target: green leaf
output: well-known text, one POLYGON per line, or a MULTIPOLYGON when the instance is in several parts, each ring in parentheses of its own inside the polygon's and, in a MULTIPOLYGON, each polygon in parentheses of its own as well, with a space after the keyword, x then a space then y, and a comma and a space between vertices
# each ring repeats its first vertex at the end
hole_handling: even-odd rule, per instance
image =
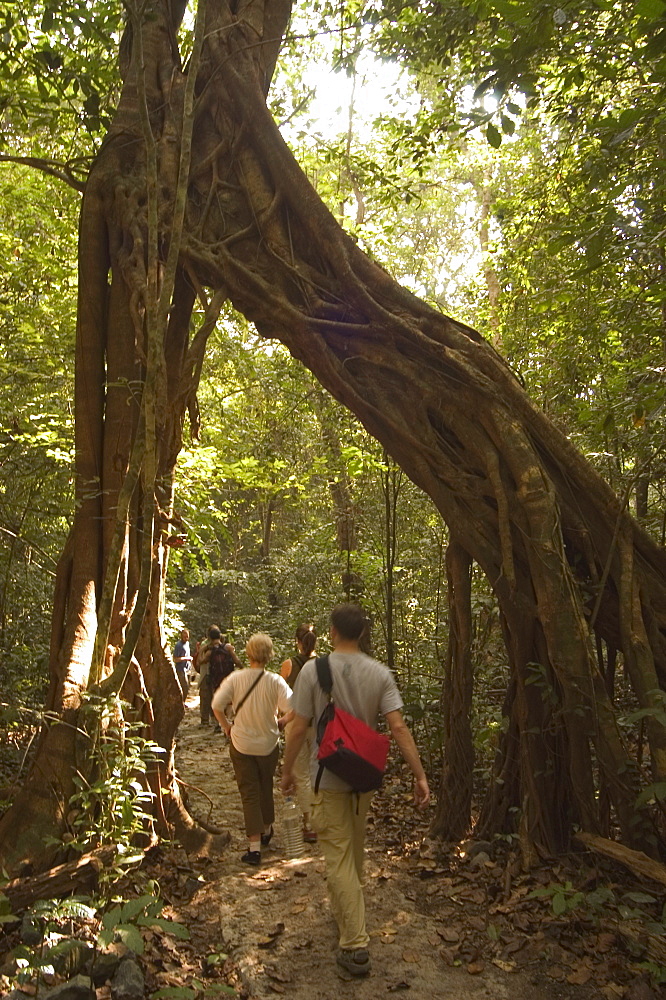
POLYGON ((122 908, 122 922, 130 921, 139 914, 144 912, 156 902, 155 896, 150 895, 143 895, 125 903, 122 908))
POLYGON ((487 127, 486 134, 487 140, 492 147, 496 149, 500 147, 502 142, 502 135, 493 123, 489 123, 487 127))
POLYGON ((115 929, 115 934, 127 947, 138 955, 143 954, 144 948, 144 942, 141 934, 136 926, 131 923, 126 925, 118 925, 115 929))
POLYGON ((212 966, 217 966, 223 964, 227 960, 228 956, 226 953, 212 953, 206 957, 206 961, 207 965, 212 966))
POLYGON ((552 910, 555 915, 561 915, 567 910, 567 900, 565 894, 557 892, 553 897, 552 902, 552 910))
POLYGON ((649 785, 640 792, 636 799, 636 807, 638 808, 648 803, 655 802, 661 802, 666 801, 666 782, 658 782, 649 785))
POLYGON ((661 0, 638 0, 634 7, 634 13, 649 20, 655 20, 663 16, 666 10, 666 4, 661 0))
POLYGON ((122 908, 119 906, 115 906, 104 914, 102 918, 102 924, 104 928, 113 929, 122 919, 122 908))
POLYGON ((140 926, 155 927, 182 940, 188 940, 190 936, 188 928, 183 924, 164 918, 147 916, 141 917, 136 921, 140 926))
POLYGON ((507 0, 493 0, 492 7, 506 19, 512 22, 521 16, 520 4, 511 3, 507 0))
POLYGON ((646 893, 638 892, 628 892, 622 895, 622 899, 639 904, 642 903, 649 904, 654 903, 657 901, 655 897, 646 893))

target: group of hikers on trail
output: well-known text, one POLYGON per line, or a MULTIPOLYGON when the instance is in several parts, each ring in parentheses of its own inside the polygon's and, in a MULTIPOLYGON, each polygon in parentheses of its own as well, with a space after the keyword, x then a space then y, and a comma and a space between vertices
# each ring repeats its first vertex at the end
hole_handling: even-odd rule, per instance
MULTIPOLYGON (((402 715, 403 702, 391 671, 359 648, 369 624, 362 609, 356 603, 335 606, 330 617, 331 654, 316 658, 316 631, 305 623, 295 631, 296 654, 282 663, 279 674, 265 670, 274 653, 271 637, 264 633, 253 634, 245 644, 249 667, 243 667, 232 645, 226 642, 217 626, 211 627, 207 643, 200 645, 195 663, 200 675, 201 724, 208 726, 211 709, 219 727, 229 739, 229 752, 242 802, 248 847, 241 860, 252 867, 261 865, 261 849, 271 842, 275 817, 273 782, 278 760, 279 732, 287 733, 280 785, 284 796, 297 796, 303 819, 303 840, 319 843, 326 865, 327 890, 339 933, 338 966, 351 976, 366 976, 370 969, 362 879, 366 818, 374 790, 381 782, 383 736, 374 732, 378 718, 382 715, 414 777, 414 803, 424 810, 430 801, 430 790, 415 743, 402 715), (225 674, 218 682, 218 670, 225 674)), ((194 658, 177 645, 174 654, 177 672, 179 662, 189 663, 194 658)))

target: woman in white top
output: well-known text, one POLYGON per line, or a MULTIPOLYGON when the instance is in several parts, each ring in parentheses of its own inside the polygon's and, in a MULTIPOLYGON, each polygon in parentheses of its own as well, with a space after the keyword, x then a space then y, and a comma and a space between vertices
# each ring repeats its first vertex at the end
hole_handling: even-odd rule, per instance
POLYGON ((250 667, 235 671, 224 680, 213 696, 212 706, 215 716, 230 740, 230 754, 242 802, 246 831, 249 843, 248 850, 242 857, 244 864, 259 865, 261 861, 261 845, 267 846, 272 836, 274 817, 273 780, 278 758, 278 712, 284 714, 290 710, 291 692, 283 678, 264 669, 273 655, 272 639, 266 633, 258 633, 250 637, 245 647, 250 667), (225 713, 230 704, 235 712, 232 724, 225 713))

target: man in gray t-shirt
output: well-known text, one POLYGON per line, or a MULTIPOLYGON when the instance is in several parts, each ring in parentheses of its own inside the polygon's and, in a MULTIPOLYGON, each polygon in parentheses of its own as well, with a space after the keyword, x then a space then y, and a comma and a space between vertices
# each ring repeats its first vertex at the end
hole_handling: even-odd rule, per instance
MULTIPOLYGON (((341 779, 324 768, 318 791, 313 800, 311 819, 326 861, 328 890, 332 908, 339 930, 338 964, 354 976, 367 975, 371 966, 367 948, 369 940, 365 925, 364 897, 361 886, 366 815, 373 793, 356 793, 341 779)), ((388 668, 361 652, 358 643, 366 627, 366 619, 359 605, 345 604, 335 608, 331 615, 331 637, 334 650, 329 660, 333 684, 332 694, 336 705, 374 727, 380 714, 385 716, 388 726, 415 778, 414 800, 419 808, 426 809, 430 796, 429 786, 413 738, 402 717, 402 700, 392 675, 388 668)), ((304 665, 295 684, 292 705, 295 715, 290 731, 283 765, 281 787, 284 794, 294 794, 293 766, 309 725, 317 722, 327 702, 327 697, 319 685, 314 660, 304 665)), ((319 769, 316 742, 311 763, 313 785, 319 769)))

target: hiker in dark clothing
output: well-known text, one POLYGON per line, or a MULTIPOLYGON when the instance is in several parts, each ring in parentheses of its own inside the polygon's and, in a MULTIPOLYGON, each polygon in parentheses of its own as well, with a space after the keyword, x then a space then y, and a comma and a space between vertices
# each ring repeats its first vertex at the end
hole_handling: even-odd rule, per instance
MULTIPOLYGON (((200 726, 207 726, 212 713, 211 706, 212 697, 224 678, 236 668, 242 668, 241 663, 232 644, 227 642, 218 626, 210 626, 207 642, 200 652, 198 659, 198 666, 200 674, 200 726)), ((222 730, 216 719, 214 732, 218 733, 222 730)))

